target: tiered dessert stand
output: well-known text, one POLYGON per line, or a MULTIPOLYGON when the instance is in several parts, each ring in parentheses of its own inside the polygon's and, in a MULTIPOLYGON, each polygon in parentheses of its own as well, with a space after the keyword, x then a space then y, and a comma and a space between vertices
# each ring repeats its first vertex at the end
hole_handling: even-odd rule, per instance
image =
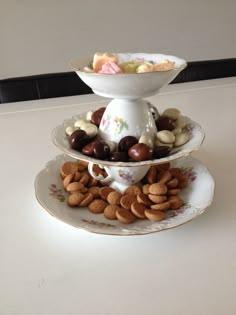
MULTIPOLYGON (((204 139, 204 132, 197 123, 188 118, 187 130, 190 134, 190 140, 179 148, 172 150, 171 155, 164 158, 137 162, 115 162, 99 160, 86 156, 70 147, 65 131, 66 126, 72 126, 77 118, 84 118, 87 113, 81 113, 77 116, 66 120, 52 131, 52 141, 65 153, 49 163, 37 176, 35 182, 36 196, 41 205, 51 214, 64 222, 76 227, 95 233, 115 235, 132 235, 152 233, 179 226, 191 220, 203 212, 212 202, 214 191, 214 180, 204 165, 199 161, 191 157, 186 157, 199 148, 204 139), (174 166, 183 168, 189 177, 189 186, 182 191, 182 197, 186 204, 178 211, 168 211, 167 218, 160 222, 153 222, 146 220, 139 220, 129 225, 124 225, 117 221, 109 221, 102 214, 96 215, 91 213, 86 209, 73 209, 66 205, 66 193, 62 187, 62 182, 59 176, 60 167, 67 160, 79 159, 89 162, 89 173, 97 179, 109 182, 110 186, 122 192, 130 185, 138 184, 145 175, 151 166, 169 162, 174 166), (94 164, 104 167, 108 175, 105 179, 92 173, 94 164)), ((96 94, 113 99, 107 106, 102 118, 99 128, 99 135, 104 139, 118 143, 124 136, 134 136, 138 138, 144 134, 154 139, 157 131, 153 114, 156 109, 143 98, 156 94, 164 86, 171 82, 187 65, 184 60, 176 57, 157 54, 120 54, 120 59, 126 61, 143 58, 150 61, 157 62, 166 59, 175 62, 175 69, 164 72, 154 72, 138 74, 123 74, 109 75, 94 73, 87 73, 82 70, 92 61, 92 55, 81 58, 71 63, 73 68, 79 76, 96 94)))

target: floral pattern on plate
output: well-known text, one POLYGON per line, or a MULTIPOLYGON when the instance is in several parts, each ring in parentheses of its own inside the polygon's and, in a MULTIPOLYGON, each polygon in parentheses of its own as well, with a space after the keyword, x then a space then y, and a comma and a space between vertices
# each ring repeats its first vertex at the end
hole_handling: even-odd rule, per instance
POLYGON ((64 194, 63 190, 59 188, 58 189, 56 184, 52 184, 48 187, 49 189, 49 195, 50 195, 61 202, 64 202, 66 198, 66 196, 64 194))
POLYGON ((35 191, 37 199, 44 209, 56 218, 72 226, 94 233, 110 235, 139 235, 158 232, 179 226, 190 221, 202 213, 211 203, 213 199, 215 183, 213 178, 205 166, 199 161, 191 157, 184 158, 173 162, 170 166, 184 168, 190 179, 189 185, 181 191, 181 196, 185 202, 184 206, 181 209, 167 212, 167 217, 163 221, 157 222, 152 222, 148 220, 137 220, 133 223, 129 225, 122 224, 117 221, 110 221, 105 218, 103 214, 94 214, 88 211, 87 208, 73 208, 69 207, 63 198, 68 195, 63 188, 63 184, 59 174, 61 166, 64 162, 74 160, 64 155, 60 155, 54 160, 48 162, 44 169, 36 176, 35 183, 35 191))
POLYGON ((181 169, 184 174, 187 175, 190 181, 193 181, 197 179, 197 174, 194 170, 194 167, 192 166, 188 166, 190 167, 182 167, 181 169))

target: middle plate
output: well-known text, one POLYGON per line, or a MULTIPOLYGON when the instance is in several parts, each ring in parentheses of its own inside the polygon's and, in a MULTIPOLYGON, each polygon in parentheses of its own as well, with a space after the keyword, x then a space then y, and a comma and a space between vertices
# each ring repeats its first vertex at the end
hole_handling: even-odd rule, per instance
POLYGON ((68 137, 65 133, 65 129, 69 126, 73 126, 75 121, 79 119, 83 119, 86 115, 85 113, 81 113, 81 114, 74 116, 71 118, 66 120, 60 125, 53 129, 52 134, 52 140, 55 145, 63 152, 67 155, 73 157, 73 158, 106 166, 132 167, 143 166, 147 166, 157 164, 161 164, 179 159, 179 158, 187 156, 198 149, 201 145, 203 141, 205 136, 204 132, 199 124, 187 117, 185 117, 187 120, 187 124, 185 130, 190 136, 190 140, 185 144, 180 147, 174 148, 169 156, 163 158, 157 159, 148 160, 139 162, 114 162, 103 160, 99 160, 95 158, 87 156, 73 149, 71 149, 68 141, 68 137))

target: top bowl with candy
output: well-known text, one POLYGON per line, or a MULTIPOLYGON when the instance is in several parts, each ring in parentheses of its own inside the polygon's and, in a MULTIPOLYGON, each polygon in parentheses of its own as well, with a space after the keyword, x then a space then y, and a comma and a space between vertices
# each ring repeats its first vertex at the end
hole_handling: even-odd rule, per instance
POLYGON ((94 93, 105 97, 123 99, 138 99, 156 94, 162 87, 170 83, 187 65, 186 61, 175 56, 160 54, 136 53, 96 53, 94 56, 90 55, 76 59, 70 63, 71 67, 86 84, 91 87, 94 93))

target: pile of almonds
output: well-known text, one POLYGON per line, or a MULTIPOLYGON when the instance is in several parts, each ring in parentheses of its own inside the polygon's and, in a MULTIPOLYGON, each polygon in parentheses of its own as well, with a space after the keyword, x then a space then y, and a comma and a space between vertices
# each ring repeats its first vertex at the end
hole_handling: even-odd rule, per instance
POLYGON ((121 139, 119 143, 115 143, 111 141, 104 141, 98 134, 98 129, 105 110, 105 106, 95 111, 89 111, 86 116, 86 118, 75 121, 73 126, 68 126, 65 130, 71 148, 83 153, 84 155, 93 157, 102 160, 107 160, 117 162, 121 161, 124 162, 142 161, 162 158, 167 156, 170 154, 173 147, 178 147, 188 142, 190 138, 189 134, 185 130, 186 124, 186 119, 181 115, 179 110, 175 108, 167 108, 161 115, 156 111, 154 117, 157 129, 157 133, 154 139, 146 134, 141 135, 139 139, 131 135, 121 139))
MULTIPOLYGON (((89 211, 95 214, 103 213, 106 218, 112 220, 118 219, 121 223, 128 224, 133 222, 137 219, 148 219, 152 221, 160 221, 166 218, 166 210, 177 210, 185 203, 179 196, 180 191, 188 185, 188 177, 182 172, 180 168, 171 168, 169 163, 151 167, 142 181, 142 186, 130 186, 122 193, 119 192, 103 183, 96 180, 88 173, 87 166, 87 162, 79 161, 77 162, 65 162, 60 169, 60 175, 63 180, 64 189, 69 193, 67 200, 67 204, 71 207, 87 207, 89 211)), ((106 176, 105 172, 96 165, 94 171, 97 175, 100 174, 106 176)))

